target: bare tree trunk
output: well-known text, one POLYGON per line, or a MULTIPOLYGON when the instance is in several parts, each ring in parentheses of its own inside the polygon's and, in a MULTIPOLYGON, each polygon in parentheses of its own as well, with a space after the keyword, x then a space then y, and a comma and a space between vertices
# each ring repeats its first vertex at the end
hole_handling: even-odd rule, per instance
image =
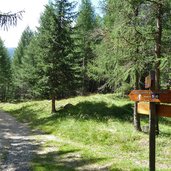
MULTIPOLYGON (((137 111, 138 106, 138 102, 135 102, 134 105, 134 114, 133 112, 134 120, 134 126, 137 131, 141 131, 140 116, 137 111)), ((137 71, 136 70, 135 77, 136 77, 135 88, 133 89, 138 90, 139 88, 138 84, 139 80, 139 75, 137 71)))
POLYGON ((162 12, 163 14, 162 9, 162 3, 161 5, 160 0, 158 6, 157 11, 158 9, 157 14, 157 28, 156 37, 156 41, 155 52, 157 60, 156 63, 155 67, 156 79, 156 89, 160 89, 160 63, 161 53, 162 35, 162 12))
MULTIPOLYGON (((156 16, 157 24, 156 40, 155 52, 157 61, 156 62, 155 66, 156 80, 156 86, 155 86, 158 91, 160 88, 160 64, 161 52, 162 36, 162 16, 163 14, 162 7, 163 9, 161 0, 159 0, 158 4, 157 5, 157 18, 156 16)), ((156 122, 156 134, 159 134, 159 119, 157 115, 156 122)))
MULTIPOLYGON (((137 111, 138 107, 138 102, 135 102, 134 105, 134 110, 133 114, 134 118, 134 126, 137 131, 141 131, 140 116, 137 111)), ((139 75, 137 69, 135 72, 135 85, 134 89, 137 90, 139 89, 139 75)), ((135 17, 138 17, 139 13, 139 9, 137 5, 134 10, 134 13, 135 17)), ((135 52, 138 57, 139 54, 139 48, 137 47, 135 52)), ((135 35, 136 37, 139 36, 136 32, 135 35)))
POLYGON ((82 77, 83 75, 82 80, 82 93, 81 91, 82 95, 85 95, 85 56, 83 59, 82 70, 82 75, 83 73, 82 77))
POLYGON ((51 113, 55 113, 56 111, 55 102, 56 98, 55 100, 55 96, 56 95, 52 94, 52 108, 51 113))

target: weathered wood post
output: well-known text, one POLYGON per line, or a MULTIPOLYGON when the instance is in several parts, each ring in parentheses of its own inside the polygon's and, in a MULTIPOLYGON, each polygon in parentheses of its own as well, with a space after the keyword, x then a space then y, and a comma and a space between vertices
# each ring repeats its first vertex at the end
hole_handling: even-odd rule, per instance
POLYGON ((149 170, 151 171, 155 171, 156 169, 156 124, 156 120, 157 116, 171 117, 171 105, 161 104, 159 103, 171 103, 171 90, 155 90, 155 84, 156 82, 155 77, 155 73, 156 72, 152 71, 149 76, 146 77, 145 84, 145 88, 150 90, 134 90, 130 92, 129 96, 132 101, 139 102, 137 107, 137 111, 140 115, 141 114, 149 115, 149 129, 150 127, 149 134, 149 170), (143 103, 143 102, 147 102, 148 103, 143 103))
MULTIPOLYGON (((150 102, 150 106, 149 123, 149 167, 150 171, 155 171, 155 167, 156 153, 156 103, 154 102, 150 102)), ((155 90, 155 72, 153 71, 150 72, 151 80, 151 85, 150 90, 155 90)), ((155 98, 155 94, 152 94, 152 99, 155 98)))

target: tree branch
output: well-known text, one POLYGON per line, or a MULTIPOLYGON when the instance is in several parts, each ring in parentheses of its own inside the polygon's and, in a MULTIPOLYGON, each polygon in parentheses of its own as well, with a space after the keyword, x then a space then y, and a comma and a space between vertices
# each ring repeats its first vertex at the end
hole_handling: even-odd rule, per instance
POLYGON ((23 16, 21 15, 26 11, 21 11, 14 13, 9 13, 11 12, 7 13, 0 13, 0 27, 3 28, 5 29, 3 30, 8 30, 8 27, 11 26, 16 26, 17 24, 18 19, 21 20, 23 16))

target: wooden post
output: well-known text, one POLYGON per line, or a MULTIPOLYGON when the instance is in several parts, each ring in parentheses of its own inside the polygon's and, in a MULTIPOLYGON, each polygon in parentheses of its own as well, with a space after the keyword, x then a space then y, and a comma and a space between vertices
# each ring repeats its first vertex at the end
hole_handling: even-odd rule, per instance
POLYGON ((134 105, 134 109, 133 113, 134 119, 134 126, 137 131, 141 131, 141 127, 140 116, 138 113, 137 108, 138 110, 138 102, 135 102, 134 105))
MULTIPOLYGON (((155 132, 156 128, 156 104, 154 102, 150 102, 150 107, 149 124, 150 131, 149 134, 149 170, 151 171, 155 171, 155 167, 156 153, 155 155, 156 151, 156 130, 155 132)), ((155 72, 153 71, 150 72, 151 77, 152 81, 151 79, 151 85, 150 89, 153 90, 155 89, 155 72)))
POLYGON ((156 119, 158 114, 160 116, 171 117, 171 106, 169 105, 161 105, 158 103, 171 103, 171 90, 155 90, 155 82, 156 84, 155 77, 155 73, 153 70, 151 73, 150 71, 150 76, 146 77, 146 88, 149 88, 149 90, 135 90, 131 91, 129 95, 130 99, 136 102, 139 102, 137 106, 136 105, 137 111, 138 112, 144 114, 149 114, 149 129, 150 127, 149 134, 149 170, 151 171, 155 171, 156 169, 156 119), (148 102, 149 103, 144 103, 144 102, 148 102))
POLYGON ((155 160, 156 154, 155 154, 156 152, 156 138, 155 140, 156 136, 155 126, 156 124, 156 107, 155 103, 151 102, 150 103, 150 108, 149 123, 150 132, 149 135, 149 165, 150 171, 155 171, 155 162, 156 158, 155 160))

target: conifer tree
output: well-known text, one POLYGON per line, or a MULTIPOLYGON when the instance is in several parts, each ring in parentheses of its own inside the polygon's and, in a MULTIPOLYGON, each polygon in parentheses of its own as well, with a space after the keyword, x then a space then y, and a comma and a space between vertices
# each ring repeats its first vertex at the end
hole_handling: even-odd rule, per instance
POLYGON ((144 62, 148 60, 148 59, 144 61, 145 54, 143 53, 145 46, 144 47, 145 37, 137 30, 141 28, 141 24, 139 20, 139 14, 137 17, 137 9, 140 5, 142 1, 126 1, 108 0, 106 3, 106 12, 104 18, 103 39, 101 43, 96 50, 97 54, 97 58, 94 62, 94 68, 92 69, 95 73, 95 77, 97 77, 98 72, 99 74, 98 80, 101 76, 101 79, 105 86, 108 86, 115 90, 119 88, 121 92, 123 87, 123 90, 126 86, 128 91, 131 86, 134 86, 135 82, 135 73, 136 69, 140 74, 144 66, 144 62))
POLYGON ((42 86, 39 84, 38 73, 39 72, 38 67, 38 46, 37 35, 35 32, 34 36, 30 36, 32 37, 25 51, 24 52, 24 56, 22 60, 22 66, 21 64, 20 72, 22 72, 22 79, 21 81, 23 82, 25 91, 24 94, 25 98, 30 99, 41 98, 43 97, 43 93, 38 88, 42 86))
POLYGON ((81 3, 81 7, 80 5, 78 17, 76 22, 77 28, 80 35, 79 43, 80 49, 80 54, 82 73, 82 91, 83 95, 86 91, 91 91, 92 87, 91 81, 89 77, 88 79, 88 69, 87 67, 89 62, 93 59, 95 55, 93 52, 93 42, 91 38, 92 37, 91 35, 96 27, 96 18, 95 13, 90 0, 82 0, 81 3))
POLYGON ((144 80, 140 80, 145 77, 144 76, 148 74, 151 69, 156 70, 157 80, 157 84, 156 88, 159 89, 160 87, 160 72, 161 66, 160 64, 163 59, 163 66, 169 65, 168 61, 168 55, 171 53, 167 45, 169 41, 169 32, 170 23, 169 19, 170 3, 168 0, 158 0, 154 1, 146 0, 139 0, 141 1, 131 0, 127 1, 107 0, 106 5, 105 26, 103 40, 99 47, 97 47, 97 58, 94 63, 93 73, 94 72, 94 77, 99 79, 101 76, 101 80, 105 80, 105 85, 112 85, 116 89, 122 87, 126 82, 133 87, 134 83, 137 90, 138 89, 144 87, 144 80))
POLYGON ((10 90, 11 82, 11 61, 6 48, 5 47, 3 42, 0 38, 0 100, 5 101, 6 101, 10 94, 10 90))
POLYGON ((38 37, 38 40, 40 63, 39 62, 40 71, 39 71, 42 77, 40 82, 44 83, 44 88, 49 95, 52 101, 52 113, 56 112, 55 104, 55 100, 60 97, 72 92, 72 85, 74 78, 74 60, 75 62, 74 55, 74 38, 73 34, 74 32, 73 27, 73 23, 75 16, 75 12, 72 11, 75 7, 75 3, 70 2, 67 0, 54 0, 53 2, 46 6, 45 10, 40 20, 40 25, 38 37))
POLYGON ((25 58, 25 54, 29 44, 33 36, 33 33, 29 27, 27 27, 23 32, 20 39, 18 46, 15 51, 14 54, 14 56, 12 62, 13 83, 14 93, 15 98, 21 98, 21 95, 24 98, 27 87, 23 79, 24 76, 23 71, 23 59, 25 58))

